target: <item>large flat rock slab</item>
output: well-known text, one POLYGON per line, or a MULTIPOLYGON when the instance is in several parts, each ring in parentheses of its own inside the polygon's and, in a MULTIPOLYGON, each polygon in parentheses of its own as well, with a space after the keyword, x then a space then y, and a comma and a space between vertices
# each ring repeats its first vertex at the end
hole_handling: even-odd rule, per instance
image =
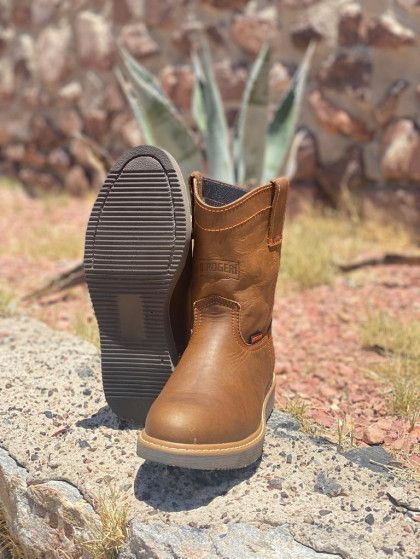
POLYGON ((92 345, 76 337, 53 331, 41 323, 24 317, 0 318, 0 447, 4 449, 0 467, 0 500, 3 507, 10 506, 11 482, 16 476, 9 469, 19 468, 23 494, 33 486, 59 480, 76 490, 81 499, 90 502, 108 487, 115 486, 122 500, 129 505, 132 517, 127 544, 120 558, 155 557, 245 557, 321 559, 332 557, 361 559, 399 557, 414 559, 416 555, 416 490, 415 483, 394 478, 377 463, 388 458, 377 449, 376 460, 353 452, 351 461, 338 452, 335 446, 301 433, 297 421, 284 413, 274 412, 270 420, 263 458, 260 462, 243 470, 224 472, 191 471, 144 462, 136 456, 136 427, 120 422, 106 405, 101 388, 99 355, 92 345))

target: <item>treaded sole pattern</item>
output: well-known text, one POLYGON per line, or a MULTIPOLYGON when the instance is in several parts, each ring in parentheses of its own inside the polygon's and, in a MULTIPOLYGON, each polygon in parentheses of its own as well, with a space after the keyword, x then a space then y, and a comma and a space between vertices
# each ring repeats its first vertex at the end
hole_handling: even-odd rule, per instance
POLYGON ((98 324, 100 335, 102 375, 105 397, 112 410, 120 417, 142 425, 151 405, 164 386, 179 358, 172 333, 170 317, 170 301, 172 292, 181 273, 190 247, 191 225, 189 195, 176 162, 165 151, 149 146, 140 146, 125 153, 111 169, 93 207, 86 232, 84 265, 87 283, 98 324))

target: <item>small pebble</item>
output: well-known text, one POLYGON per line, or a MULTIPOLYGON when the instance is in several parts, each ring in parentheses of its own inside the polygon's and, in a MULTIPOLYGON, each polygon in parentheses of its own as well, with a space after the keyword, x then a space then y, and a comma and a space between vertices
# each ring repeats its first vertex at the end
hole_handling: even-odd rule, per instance
POLYGON ((374 524, 375 520, 373 514, 369 513, 364 519, 367 524, 371 526, 372 525, 374 524))
POLYGON ((319 513, 320 516, 325 516, 329 514, 331 514, 332 511, 331 510, 327 510, 323 509, 324 510, 320 510, 319 513))

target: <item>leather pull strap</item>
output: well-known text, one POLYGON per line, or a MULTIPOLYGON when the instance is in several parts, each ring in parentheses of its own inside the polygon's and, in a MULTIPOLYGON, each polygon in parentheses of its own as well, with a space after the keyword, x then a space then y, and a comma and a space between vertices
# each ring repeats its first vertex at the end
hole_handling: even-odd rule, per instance
MULTIPOLYGON (((201 197, 202 189, 202 182, 203 178, 200 172, 195 171, 191 175, 189 179, 190 193, 191 207, 191 211, 192 221, 194 225, 194 215, 195 203, 196 193, 201 197)), ((194 237, 194 231, 191 236, 194 237)))
POLYGON ((269 224, 268 237, 268 243, 269 247, 276 247, 280 245, 282 241, 282 234, 284 222, 288 191, 289 187, 289 182, 287 178, 280 178, 272 181, 273 189, 272 205, 269 224))

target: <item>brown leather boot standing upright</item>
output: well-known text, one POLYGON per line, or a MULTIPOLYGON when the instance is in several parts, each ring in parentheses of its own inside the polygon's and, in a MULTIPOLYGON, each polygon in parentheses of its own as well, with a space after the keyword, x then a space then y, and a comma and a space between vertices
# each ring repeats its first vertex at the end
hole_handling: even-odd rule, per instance
POLYGON ((138 452, 141 457, 166 464, 198 469, 230 469, 244 467, 261 457, 266 424, 274 404, 274 353, 271 331, 272 310, 280 260, 280 250, 288 187, 288 179, 281 178, 248 192, 203 177, 196 172, 191 178, 194 194, 194 243, 192 289, 194 321, 191 339, 177 367, 148 413, 145 429, 139 434, 138 452))

